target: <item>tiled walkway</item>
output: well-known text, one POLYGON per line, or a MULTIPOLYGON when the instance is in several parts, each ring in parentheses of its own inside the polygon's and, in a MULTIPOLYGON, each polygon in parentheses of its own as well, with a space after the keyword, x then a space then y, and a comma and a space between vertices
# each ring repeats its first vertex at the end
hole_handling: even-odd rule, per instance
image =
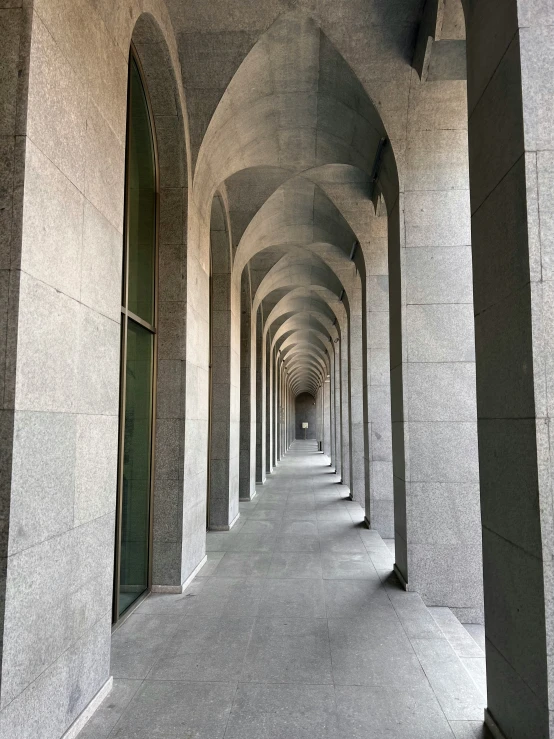
POLYGON ((80 736, 89 739, 310 739, 475 739, 483 736, 481 725, 484 706, 484 659, 479 628, 466 630, 447 609, 427 609, 417 594, 402 592, 392 574, 392 549, 375 532, 364 529, 362 508, 350 501, 314 442, 297 442, 254 500, 241 506, 241 518, 232 532, 208 534, 209 561, 184 595, 151 595, 114 635, 112 658, 114 690, 80 736))

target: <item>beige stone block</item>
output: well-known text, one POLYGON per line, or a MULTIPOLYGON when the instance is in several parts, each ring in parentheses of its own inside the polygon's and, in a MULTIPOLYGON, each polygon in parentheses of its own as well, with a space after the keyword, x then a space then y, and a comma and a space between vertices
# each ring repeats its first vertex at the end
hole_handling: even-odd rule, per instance
POLYGON ((121 233, 123 229, 123 216, 125 169, 125 148, 93 102, 89 99, 87 117, 85 195, 91 202, 110 222, 121 233))
POLYGON ((84 198, 79 190, 53 162, 37 148, 32 141, 28 141, 26 149, 26 166, 23 211, 21 264, 22 270, 71 297, 80 299, 82 239, 84 198))
POLYGON ((85 139, 87 127, 87 92, 85 83, 68 62, 64 55, 39 17, 35 15, 31 48, 31 58, 29 78, 27 133, 33 142, 68 178, 74 185, 82 191, 84 186, 85 139))

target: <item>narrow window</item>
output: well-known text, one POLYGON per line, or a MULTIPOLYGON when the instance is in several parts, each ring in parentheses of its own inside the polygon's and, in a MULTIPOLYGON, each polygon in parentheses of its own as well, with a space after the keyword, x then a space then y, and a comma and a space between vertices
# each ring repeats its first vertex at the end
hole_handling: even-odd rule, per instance
POLYGON ((121 343, 121 369, 118 498, 117 510, 114 603, 114 621, 118 620, 150 587, 151 531, 151 516, 155 390, 157 294, 157 223, 158 179, 154 130, 146 91, 138 61, 132 51, 129 68, 126 173, 125 196, 126 200, 123 269, 121 343))

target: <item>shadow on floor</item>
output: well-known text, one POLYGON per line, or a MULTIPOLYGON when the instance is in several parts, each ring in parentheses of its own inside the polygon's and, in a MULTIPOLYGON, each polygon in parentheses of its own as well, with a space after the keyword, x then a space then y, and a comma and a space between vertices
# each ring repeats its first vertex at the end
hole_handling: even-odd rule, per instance
POLYGON ((112 652, 113 691, 82 732, 81 739, 220 739, 484 739, 482 720, 485 701, 485 665, 481 628, 464 628, 447 608, 427 608, 417 594, 403 591, 393 573, 393 545, 362 525, 364 512, 328 470, 329 459, 312 448, 313 442, 296 442, 252 502, 241 504, 241 518, 232 532, 207 534, 208 562, 183 595, 151 595, 114 634, 112 652))

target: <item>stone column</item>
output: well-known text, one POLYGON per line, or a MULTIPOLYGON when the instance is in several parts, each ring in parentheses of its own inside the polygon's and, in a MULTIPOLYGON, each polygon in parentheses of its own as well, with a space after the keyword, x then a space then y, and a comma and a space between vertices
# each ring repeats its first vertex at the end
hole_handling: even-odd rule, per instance
POLYGON ((400 483, 395 528, 398 570, 410 589, 419 592, 427 604, 450 606, 463 621, 482 620, 482 571, 477 450, 471 248, 465 81, 422 82, 412 69, 405 183, 399 214, 403 226, 400 231, 391 223, 391 246, 396 234, 401 248, 394 247, 389 268, 397 270, 391 285, 391 309, 398 315, 398 303, 402 304, 403 324, 394 324, 391 370, 395 431, 403 438, 395 440, 395 476, 400 483), (402 442, 405 446, 405 456, 400 453, 402 442))
POLYGON ((331 434, 331 381, 330 376, 325 378, 323 387, 324 405, 324 418, 323 441, 323 450, 330 458, 332 453, 331 434))
POLYGON ((280 450, 280 458, 282 459, 286 451, 286 441, 285 437, 286 427, 286 379, 285 368, 283 364, 281 371, 281 397, 280 404, 281 410, 280 417, 281 421, 280 430, 280 441, 281 445, 280 450))
MULTIPOLYGON (((210 461, 210 506, 209 527, 213 530, 229 530, 238 517, 239 481, 240 377, 240 281, 231 278, 229 264, 213 259, 212 352, 212 416, 210 442, 211 446, 210 461)), ((213 253, 224 252, 227 244, 218 244, 219 240, 225 241, 228 237, 225 231, 214 230, 212 225, 211 241, 213 253)))
POLYGON ((263 325, 262 308, 260 307, 257 312, 256 317, 256 348, 255 371, 256 405, 256 417, 255 452, 256 464, 255 479, 257 484, 264 484, 266 479, 266 425, 267 421, 266 416, 266 347, 265 345, 266 339, 263 332, 263 325))
POLYGON ((266 332, 265 337, 265 343, 266 347, 265 351, 266 365, 265 373, 266 381, 266 389, 265 393, 266 403, 266 436, 265 440, 266 446, 266 474, 272 474, 274 467, 274 401, 273 403, 274 381, 273 352, 271 348, 270 336, 266 332))
POLYGON ((272 363, 273 367, 273 400, 272 398, 273 408, 273 467, 276 467, 279 457, 279 437, 278 433, 279 425, 279 386, 280 378, 276 350, 274 350, 272 363))
POLYGON ((282 404, 283 410, 282 428, 281 432, 282 440, 282 456, 286 455, 287 447, 287 380, 287 373, 285 368, 283 374, 282 404))
POLYGON ((291 411, 290 398, 290 388, 287 383, 287 450, 290 446, 291 441, 290 434, 291 411))
POLYGON ((342 483, 350 488, 351 482, 351 458, 350 427, 349 398, 350 394, 349 371, 349 359, 348 340, 343 336, 341 339, 341 370, 340 374, 341 394, 341 428, 342 450, 342 483))
POLYGON ((336 447, 335 430, 335 422, 334 418, 335 408, 335 385, 334 381, 335 373, 335 359, 331 343, 329 348, 330 358, 329 384, 330 386, 329 409, 329 445, 330 449, 329 456, 331 465, 333 465, 335 461, 335 451, 336 447))
POLYGON ((291 388, 289 388, 289 427, 288 425, 289 433, 289 448, 294 440, 295 434, 295 417, 294 396, 291 388))
POLYGON ((359 289, 354 291, 356 297, 351 304, 349 323, 349 380, 350 392, 349 396, 351 459, 351 478, 350 485, 351 497, 364 507, 366 491, 369 487, 366 483, 366 446, 365 441, 367 430, 364 421, 364 403, 367 396, 364 392, 363 325, 361 292, 359 289))
POLYGON ((277 462, 281 462, 281 452, 283 445, 283 440, 281 435, 283 416, 283 366, 280 360, 277 358, 277 383, 276 406, 276 413, 275 418, 276 430, 275 435, 277 439, 277 443, 276 456, 277 462))
POLYGON ((285 376, 285 428, 284 432, 285 440, 285 454, 289 446, 289 423, 290 419, 289 408, 289 388, 286 375, 285 376))
POLYGON ((316 415, 315 413, 316 420, 315 437, 318 442, 322 439, 322 423, 323 419, 322 398, 321 388, 319 388, 316 393, 315 402, 316 400, 316 415))
POLYGON ((240 347, 240 445, 239 468, 239 500, 250 501, 255 496, 256 436, 255 422, 256 416, 255 400, 256 346, 256 316, 251 315, 250 282, 248 270, 246 268, 242 273, 241 286, 240 347))
POLYGON ((477 395, 484 573, 488 701, 488 717, 507 738, 525 736, 541 738, 554 736, 552 664, 554 624, 553 562, 552 437, 554 345, 554 233, 553 204, 554 182, 554 128, 552 124, 552 98, 554 91, 554 12, 552 4, 518 0, 469 4, 467 21, 469 129, 477 378, 477 395))
POLYGON ((394 538, 394 516, 390 389, 388 252, 386 215, 370 218, 369 241, 363 247, 367 273, 367 350, 369 358, 369 414, 370 436, 369 450, 370 482, 366 493, 369 497, 370 522, 371 528, 375 529, 385 538, 394 538))
POLYGON ((335 355, 334 372, 334 420, 335 442, 335 450, 334 461, 336 474, 342 479, 342 459, 343 455, 342 440, 341 417, 341 375, 340 340, 334 346, 335 355))

